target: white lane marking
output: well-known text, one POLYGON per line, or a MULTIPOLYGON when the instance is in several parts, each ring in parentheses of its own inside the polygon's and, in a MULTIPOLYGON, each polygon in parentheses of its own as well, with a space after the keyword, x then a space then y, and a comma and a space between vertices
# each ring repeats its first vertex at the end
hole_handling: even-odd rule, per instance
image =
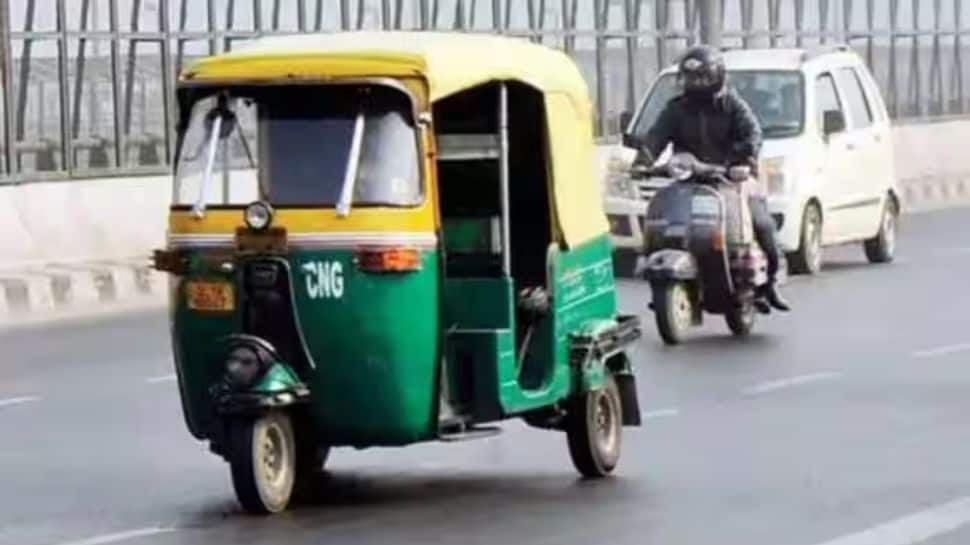
POLYGON ((970 247, 953 247, 949 248, 941 248, 936 250, 936 253, 942 255, 959 255, 970 254, 970 247))
POLYGON ((644 420, 678 416, 681 412, 677 409, 673 408, 668 408, 662 409, 641 412, 641 419, 644 420))
POLYGON ((145 379, 145 382, 151 384, 158 383, 171 382, 176 380, 176 374, 170 374, 168 375, 153 377, 145 379))
POLYGON ((970 351, 970 343, 959 343, 961 344, 946 345, 918 351, 912 353, 912 357, 922 359, 946 355, 962 352, 970 351))
POLYGON ((799 386, 823 381, 836 379, 841 377, 841 373, 831 372, 824 372, 820 373, 802 375, 760 383, 744 389, 742 392, 746 395, 757 395, 787 388, 799 386))
POLYGON ((970 522, 970 497, 965 497, 947 503, 908 515, 862 531, 819 544, 820 545, 911 545, 924 542, 929 539, 952 531, 970 522))
POLYGON ((123 541, 136 538, 165 533, 174 532, 175 528, 151 527, 115 533, 101 535, 74 541, 64 542, 58 545, 101 545, 123 541))
POLYGON ((39 401, 41 398, 34 396, 23 396, 17 397, 4 399, 0 399, 0 407, 10 406, 15 405, 26 403, 39 401))

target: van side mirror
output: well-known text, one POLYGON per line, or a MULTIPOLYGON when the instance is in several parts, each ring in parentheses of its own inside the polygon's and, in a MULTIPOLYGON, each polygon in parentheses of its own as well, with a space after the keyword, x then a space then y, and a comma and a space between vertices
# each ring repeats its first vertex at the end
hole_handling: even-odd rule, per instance
POLYGON ((828 136, 845 131, 846 127, 846 121, 843 112, 839 110, 828 110, 823 113, 823 135, 828 136))
POLYGON ((622 111, 619 116, 619 123, 621 131, 626 132, 626 130, 632 120, 633 114, 629 111, 622 111))
POLYGON ((620 113, 618 121, 619 121, 620 129, 622 133, 622 146, 629 148, 638 148, 638 139, 632 134, 628 133, 628 128, 632 120, 632 113, 628 111, 624 111, 620 113))
POLYGON ((636 149, 640 149, 640 139, 636 135, 624 132, 622 136, 622 146, 627 148, 636 149))

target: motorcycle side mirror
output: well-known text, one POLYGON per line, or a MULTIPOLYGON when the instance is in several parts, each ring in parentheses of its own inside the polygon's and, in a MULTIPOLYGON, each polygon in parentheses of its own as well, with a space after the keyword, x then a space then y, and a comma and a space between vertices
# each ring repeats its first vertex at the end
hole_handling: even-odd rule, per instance
POLYGON ((843 132, 846 128, 846 121, 843 112, 839 110, 826 110, 823 114, 823 134, 827 137, 837 133, 843 132))

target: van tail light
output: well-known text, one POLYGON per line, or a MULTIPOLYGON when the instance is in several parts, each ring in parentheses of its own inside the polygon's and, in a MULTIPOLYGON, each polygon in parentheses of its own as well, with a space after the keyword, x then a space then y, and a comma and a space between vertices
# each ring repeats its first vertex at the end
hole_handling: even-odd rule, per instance
POLYGON ((357 252, 355 261, 359 270, 378 273, 416 271, 421 269, 421 257, 418 250, 410 248, 382 248, 380 249, 362 249, 357 252))

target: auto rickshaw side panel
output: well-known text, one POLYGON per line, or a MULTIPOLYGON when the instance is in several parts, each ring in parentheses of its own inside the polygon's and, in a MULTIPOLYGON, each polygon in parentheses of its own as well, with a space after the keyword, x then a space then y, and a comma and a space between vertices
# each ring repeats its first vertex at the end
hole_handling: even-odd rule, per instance
POLYGON ((335 248, 323 250, 291 250, 290 259, 297 312, 316 369, 309 383, 311 395, 311 414, 321 441, 328 444, 360 446, 399 445, 432 438, 436 432, 437 375, 439 358, 438 257, 436 249, 421 250, 419 269, 405 272, 370 272, 361 269, 356 250, 335 248))
POLYGON ((223 355, 219 339, 240 330, 240 321, 235 308, 237 291, 233 290, 232 310, 202 311, 189 309, 187 288, 192 283, 201 282, 234 285, 233 274, 221 272, 205 266, 205 258, 211 251, 198 249, 186 251, 186 260, 191 264, 186 276, 170 276, 170 304, 172 345, 184 416, 190 433, 198 439, 210 438, 210 426, 214 423, 215 411, 210 400, 209 388, 220 381, 224 372, 222 361, 223 355))

